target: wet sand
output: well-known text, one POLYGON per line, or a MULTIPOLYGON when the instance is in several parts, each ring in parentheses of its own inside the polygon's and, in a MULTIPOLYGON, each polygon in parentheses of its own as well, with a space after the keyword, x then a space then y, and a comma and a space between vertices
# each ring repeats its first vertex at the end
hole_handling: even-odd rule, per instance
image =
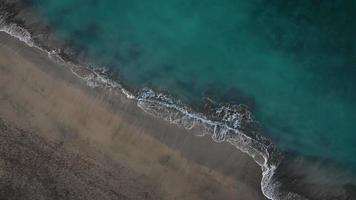
POLYGON ((253 200, 264 199, 260 189, 261 169, 252 159, 228 143, 215 143, 208 137, 196 137, 190 132, 153 117, 145 113, 136 106, 134 101, 126 99, 120 92, 88 87, 85 82, 74 76, 66 66, 58 64, 49 59, 47 54, 36 49, 29 47, 4 33, 0 33, 0 183, 0 199, 170 199, 232 199, 253 200))

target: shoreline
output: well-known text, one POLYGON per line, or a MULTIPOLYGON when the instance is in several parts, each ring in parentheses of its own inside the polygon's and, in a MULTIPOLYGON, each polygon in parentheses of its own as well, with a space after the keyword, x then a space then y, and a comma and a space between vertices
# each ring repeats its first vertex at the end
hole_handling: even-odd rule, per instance
POLYGON ((222 111, 215 111, 224 113, 228 115, 233 112, 232 116, 225 116, 233 118, 231 122, 223 122, 212 120, 207 118, 201 113, 196 112, 163 94, 157 93, 149 89, 145 89, 137 94, 133 94, 128 91, 119 84, 107 77, 105 73, 101 72, 101 69, 92 68, 91 66, 87 67, 79 62, 78 64, 72 63, 72 59, 61 50, 46 50, 51 47, 45 45, 45 49, 41 48, 43 41, 40 42, 40 46, 37 46, 30 33, 25 29, 14 24, 10 23, 10 26, 6 27, 5 32, 15 37, 29 46, 40 50, 47 53, 49 57, 60 64, 67 66, 75 76, 85 81, 88 86, 92 88, 118 89, 129 99, 136 99, 138 108, 154 116, 162 119, 170 123, 189 130, 193 128, 192 135, 202 136, 209 135, 216 143, 227 142, 241 151, 249 155, 262 169, 262 179, 261 183, 262 193, 268 198, 273 199, 275 194, 275 189, 271 180, 275 169, 279 162, 278 155, 270 155, 270 153, 274 154, 278 154, 271 143, 266 138, 262 137, 258 139, 253 138, 243 133, 236 127, 230 127, 227 123, 234 124, 240 120, 248 122, 250 119, 250 114, 248 110, 246 111, 241 107, 225 107, 223 104, 219 109, 222 111), (183 115, 181 119, 177 119, 171 120, 171 112, 178 113, 178 116, 183 115), (61 56, 68 57, 69 61, 64 60, 61 56), (163 114, 169 114, 166 116, 163 114))
MULTIPOLYGON (((155 140, 160 137, 160 141, 166 141, 162 143, 170 144, 170 148, 178 150, 179 153, 185 156, 190 155, 189 160, 199 163, 198 165, 204 164, 215 171, 215 167, 219 173, 221 172, 235 178, 243 177, 247 174, 255 178, 247 179, 249 183, 256 186, 256 180, 259 184, 260 171, 256 164, 247 156, 235 150, 235 148, 227 144, 218 144, 211 141, 210 138, 204 137, 196 137, 188 133, 184 133, 186 130, 173 127, 167 123, 143 113, 138 107, 125 98, 118 98, 118 94, 112 94, 112 92, 102 90, 101 88, 95 89, 87 87, 85 83, 76 78, 64 68, 57 68, 53 66, 41 66, 47 70, 45 70, 40 67, 41 71, 53 78, 61 82, 69 82, 66 84, 74 84, 81 91, 90 92, 92 97, 95 96, 94 100, 100 98, 104 105, 110 107, 111 113, 115 111, 115 115, 128 115, 120 113, 122 112, 126 113, 125 109, 130 110, 131 117, 129 121, 135 121, 134 127, 139 127, 147 132, 151 133, 151 137, 156 133, 155 140), (245 170, 236 170, 244 166, 237 167, 233 165, 242 165, 241 160, 253 169, 251 174, 245 170), (235 158, 236 160, 231 163, 231 160, 221 159, 223 153, 230 154, 230 158, 235 158), (70 80, 63 81, 60 77, 54 78, 53 75, 65 77, 70 80), (145 127, 142 127, 142 121, 150 121, 145 123, 145 127), (167 132, 171 132, 171 129, 175 131, 168 136, 167 132), (152 131, 157 129, 156 126, 160 127, 159 131, 152 131), (140 120, 136 118, 139 116, 144 119, 140 120), (208 149, 201 149, 205 146, 208 146, 208 149), (181 136, 183 132, 186 136, 181 136), (226 167, 221 165, 231 165, 226 167), (109 99, 107 103, 105 99, 109 99), (120 99, 120 103, 116 102, 120 99), (126 102, 122 106, 121 103, 126 102), (116 106, 116 109, 111 110, 116 106), (193 150, 189 148, 196 148, 193 150), (155 127, 152 126, 153 123, 155 127), (150 129, 151 131, 146 131, 150 129)), ((53 65, 58 65, 47 59, 46 55, 38 56, 41 52, 28 51, 30 47, 26 47, 11 39, 1 33, 3 38, 9 46, 14 45, 10 48, 16 49, 17 53, 22 56, 27 53, 30 58, 26 58, 27 61, 33 59, 38 62, 42 62, 45 59, 53 65)), ((21 127, 24 126, 28 129, 33 129, 33 121, 31 126, 25 125, 16 125, 21 127)), ((260 188, 254 189, 257 196, 261 199, 261 194, 257 195, 260 188)), ((15 121, 19 124, 20 119, 13 118, 11 121, 15 121)), ((42 129, 40 126, 34 129, 42 129)), ((31 115, 38 115, 36 112, 31 115)), ((44 135, 48 138, 48 133, 44 135)), ((6 115, 8 119, 10 115, 6 115)), ((242 194, 246 196, 250 194, 242 194)), ((44 133, 43 129, 42 131, 38 131, 44 133)), ((75 138, 76 136, 69 136, 75 138)), ((23 121, 29 121, 24 119, 23 121)), ((57 139, 52 139, 56 141, 57 139)), ((252 193, 244 191, 247 193, 252 193)))
MULTIPOLYGON (((5 31, 35 49, 39 50, 41 54, 49 54, 41 59, 50 59, 56 66, 66 66, 64 70, 56 70, 51 68, 43 67, 41 69, 55 79, 58 74, 62 74, 58 80, 63 81, 63 74, 65 74, 65 80, 82 90, 92 98, 99 99, 100 104, 115 115, 127 115, 120 112, 127 113, 134 123, 129 122, 134 126, 138 127, 158 141, 179 152, 185 158, 215 171, 237 179, 244 177, 245 170, 234 172, 241 167, 236 160, 232 162, 230 158, 240 158, 242 153, 243 160, 255 160, 256 163, 248 164, 254 166, 252 171, 259 171, 258 175, 254 174, 257 179, 262 179, 260 186, 264 195, 271 199, 306 199, 298 194, 304 195, 313 199, 313 189, 306 188, 297 182, 303 183, 304 179, 308 182, 307 170, 303 169, 309 165, 305 164, 294 169, 285 162, 297 162, 299 158, 288 158, 289 155, 282 155, 275 151, 275 147, 264 137, 253 138, 257 135, 248 136, 235 127, 231 128, 237 121, 249 119, 239 115, 240 107, 221 106, 208 111, 223 113, 223 115, 213 116, 205 116, 204 112, 196 112, 177 100, 163 94, 157 93, 149 89, 145 89, 131 93, 123 88, 120 84, 112 80, 105 70, 86 65, 84 61, 75 60, 76 54, 71 54, 71 46, 67 47, 63 44, 57 44, 53 35, 46 36, 46 32, 42 34, 41 25, 36 24, 36 19, 31 19, 36 25, 28 32, 26 28, 27 19, 18 26, 17 23, 10 24, 5 31), (213 147, 210 153, 202 152, 201 146, 213 147), (234 117, 232 121, 220 121, 222 118, 234 117), (289 178, 297 181, 294 186, 288 183, 289 178), (165 128, 156 131, 155 124, 165 128), (56 50, 51 50, 51 43, 55 44, 56 50), (150 121, 149 125, 142 124, 143 121, 150 121), (223 155, 234 154, 226 159, 223 155), (288 166, 279 167, 280 162, 288 166), (229 113, 238 114, 235 122, 235 116, 229 113), (163 132, 174 132, 169 135, 163 132), (286 156, 287 158, 280 159, 280 156, 286 156), (262 178, 261 172, 258 165, 262 167, 262 178), (220 118, 217 121, 214 117, 220 118), (277 171, 275 175, 273 170, 277 171)), ((328 193, 335 195, 339 194, 345 200, 354 186, 336 185, 342 189, 335 188, 331 185, 332 190, 328 193)), ((321 195, 315 195, 315 199, 326 199, 329 189, 320 189, 321 195)), ((316 189, 323 186, 322 184, 311 182, 316 189)), ((310 169, 314 165, 318 165, 318 161, 310 163, 310 169)), ((250 115, 249 110, 246 115, 250 115)), ((256 188, 255 180, 253 184, 256 188)))

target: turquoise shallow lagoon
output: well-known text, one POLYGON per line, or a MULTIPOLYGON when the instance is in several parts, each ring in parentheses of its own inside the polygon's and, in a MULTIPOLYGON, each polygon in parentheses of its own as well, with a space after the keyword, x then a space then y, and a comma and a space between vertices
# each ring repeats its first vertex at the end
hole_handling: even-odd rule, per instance
POLYGON ((205 103, 205 96, 222 103, 245 104, 249 106, 255 117, 265 129, 265 133, 280 149, 301 155, 331 161, 356 172, 356 83, 356 6, 354 1, 330 1, 236 0, 207 1, 189 0, 160 0, 148 1, 132 0, 128 1, 120 0, 35 0, 35 7, 53 28, 60 38, 70 42, 82 57, 86 57, 98 66, 106 66, 117 72, 124 83, 136 88, 149 87, 171 94, 188 104, 201 105, 205 103))

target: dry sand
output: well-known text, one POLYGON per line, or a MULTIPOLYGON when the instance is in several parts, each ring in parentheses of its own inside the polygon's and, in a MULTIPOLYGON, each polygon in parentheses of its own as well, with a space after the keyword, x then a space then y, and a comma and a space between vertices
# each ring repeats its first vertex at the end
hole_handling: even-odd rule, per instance
POLYGON ((261 170, 251 158, 227 143, 217 144, 207 137, 196 137, 187 131, 144 113, 136 106, 135 102, 127 99, 117 91, 90 88, 81 80, 77 78, 63 65, 57 64, 49 59, 47 54, 36 49, 29 47, 6 34, 0 32, 0 199, 166 199, 170 200, 177 199, 231 199, 252 200, 265 199, 260 190, 261 170))

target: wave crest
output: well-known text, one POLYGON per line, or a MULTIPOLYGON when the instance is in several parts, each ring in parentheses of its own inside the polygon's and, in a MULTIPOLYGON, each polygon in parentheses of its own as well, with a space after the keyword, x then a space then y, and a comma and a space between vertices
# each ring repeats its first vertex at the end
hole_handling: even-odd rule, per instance
POLYGON ((3 16, 0 16, 0 31, 5 32, 10 35, 16 38, 30 46, 33 47, 35 46, 31 34, 25 29, 13 23, 7 23, 7 21, 5 15, 1 15, 3 16))

